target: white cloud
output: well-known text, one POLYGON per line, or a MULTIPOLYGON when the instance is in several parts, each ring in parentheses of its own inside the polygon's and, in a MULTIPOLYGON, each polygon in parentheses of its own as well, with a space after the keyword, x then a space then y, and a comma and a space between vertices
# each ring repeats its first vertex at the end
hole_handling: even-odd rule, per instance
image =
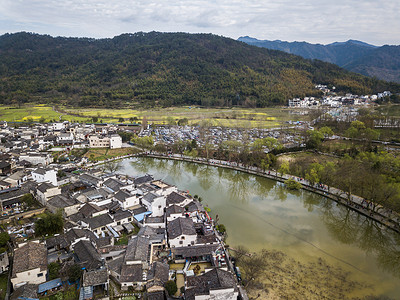
POLYGON ((357 39, 376 44, 400 44, 400 19, 397 15, 400 10, 400 1, 396 0, 336 0, 285 0, 281 1, 245 0, 193 0, 189 1, 175 0, 120 0, 116 1, 108 0, 0 0, 0 33, 22 31, 31 31, 56 35, 102 37, 111 37, 125 32, 152 31, 208 32, 236 38, 242 35, 248 35, 262 39, 301 40, 324 43, 349 39, 357 39))

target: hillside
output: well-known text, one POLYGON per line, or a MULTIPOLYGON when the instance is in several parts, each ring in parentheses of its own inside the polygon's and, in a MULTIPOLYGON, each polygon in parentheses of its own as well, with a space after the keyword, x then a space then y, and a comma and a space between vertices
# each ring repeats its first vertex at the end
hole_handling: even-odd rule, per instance
POLYGON ((360 58, 353 61, 343 66, 343 67, 347 69, 367 76, 374 77, 388 81, 391 81, 400 83, 400 46, 387 46, 387 45, 378 48, 360 58))
POLYGON ((239 105, 260 107, 277 104, 286 104, 288 98, 316 94, 314 83, 333 84, 341 91, 362 94, 385 90, 398 91, 399 86, 348 72, 334 65, 318 61, 312 61, 282 52, 255 47, 231 39, 209 34, 163 33, 151 32, 147 33, 125 34, 109 39, 67 38, 25 33, 7 34, 0 37, 0 104, 32 102, 61 103, 77 106, 96 106, 137 105, 143 106, 164 105, 197 104, 209 106, 239 105))
POLYGON ((276 41, 260 40, 249 37, 240 37, 238 40, 248 44, 270 49, 279 50, 298 55, 310 59, 318 59, 327 62, 333 63, 350 71, 362 74, 367 76, 374 77, 384 80, 400 83, 400 46, 386 46, 379 47, 355 40, 350 40, 346 42, 338 42, 326 45, 316 44, 312 44, 304 42, 294 42, 276 41))

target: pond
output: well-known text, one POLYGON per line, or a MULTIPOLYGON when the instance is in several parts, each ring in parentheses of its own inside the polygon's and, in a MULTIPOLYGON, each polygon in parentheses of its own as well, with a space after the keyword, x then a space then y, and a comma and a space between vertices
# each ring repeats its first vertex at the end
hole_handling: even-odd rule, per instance
POLYGON ((361 215, 350 209, 318 195, 305 191, 289 191, 279 182, 237 171, 187 162, 147 158, 134 158, 122 160, 122 173, 134 176, 148 173, 194 195, 201 196, 204 205, 212 209, 211 215, 215 218, 218 214, 219 222, 226 226, 228 233, 227 243, 233 247, 244 245, 253 252, 263 249, 273 249, 281 251, 295 259, 304 262, 311 261, 321 257, 329 263, 351 273, 352 279, 367 282, 365 289, 358 291, 357 297, 371 294, 384 295, 397 299, 400 294, 400 235, 361 215))

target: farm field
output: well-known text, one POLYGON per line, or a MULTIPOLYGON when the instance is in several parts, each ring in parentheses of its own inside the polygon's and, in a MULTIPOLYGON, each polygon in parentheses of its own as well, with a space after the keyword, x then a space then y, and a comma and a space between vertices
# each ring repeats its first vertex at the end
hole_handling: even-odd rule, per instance
POLYGON ((289 120, 307 120, 308 116, 292 115, 288 109, 280 108, 271 108, 251 109, 233 108, 229 109, 189 107, 156 108, 151 110, 119 109, 76 108, 68 107, 53 108, 53 107, 39 104, 38 105, 17 107, 5 106, 0 106, 0 120, 4 120, 8 122, 45 122, 60 121, 83 122, 93 122, 94 117, 98 122, 109 123, 120 123, 120 119, 123 118, 125 123, 136 122, 142 122, 145 118, 149 123, 158 124, 170 124, 186 117, 189 124, 195 125, 201 122, 207 122, 213 126, 239 127, 250 128, 268 128, 282 126, 289 120))
MULTIPOLYGON (((127 121, 132 120, 142 121, 144 117, 149 122, 156 124, 167 124, 172 121, 177 121, 184 118, 188 119, 189 124, 194 125, 203 121, 207 121, 214 126, 241 127, 261 127, 266 128, 279 126, 289 120, 294 119, 299 121, 299 116, 290 115, 288 110, 277 108, 249 109, 242 109, 238 108, 226 109, 190 107, 173 107, 169 108, 162 108, 150 110, 116 109, 80 109, 78 113, 74 109, 68 108, 63 108, 63 112, 77 114, 82 117, 89 118, 97 117, 100 120, 107 120, 118 122, 119 118, 123 118, 127 121)), ((304 120, 307 117, 301 116, 300 120, 304 120)))
POLYGON ((0 106, 0 120, 10 122, 47 122, 64 120, 65 121, 70 121, 83 122, 88 121, 88 118, 85 118, 68 115, 64 115, 61 113, 54 111, 52 107, 44 105, 39 104, 32 106, 23 106, 18 108, 9 106, 0 106))

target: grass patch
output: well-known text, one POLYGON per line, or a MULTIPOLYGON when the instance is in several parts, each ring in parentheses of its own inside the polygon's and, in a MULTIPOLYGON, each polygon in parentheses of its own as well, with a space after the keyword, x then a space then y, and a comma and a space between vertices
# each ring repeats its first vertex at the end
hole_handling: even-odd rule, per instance
POLYGON ((129 237, 128 235, 124 234, 117 240, 119 241, 115 242, 115 245, 128 245, 129 237))
MULTIPOLYGON (((307 166, 313 163, 317 163, 324 164, 329 161, 336 163, 338 162, 340 158, 331 157, 331 156, 322 155, 311 152, 301 152, 297 153, 281 155, 277 158, 277 162, 279 166, 282 162, 287 161, 289 162, 291 168, 296 165, 300 165, 307 166)), ((291 170, 291 174, 297 174, 296 170, 291 170)))
POLYGON ((110 149, 108 148, 90 148, 83 156, 89 158, 89 160, 94 161, 102 161, 107 159, 116 157, 121 156, 133 154, 140 152, 138 149, 129 147, 129 148, 110 149))
POLYGON ((8 277, 8 273, 4 274, 1 274, 0 277, 0 300, 6 299, 5 298, 7 287, 8 277))

